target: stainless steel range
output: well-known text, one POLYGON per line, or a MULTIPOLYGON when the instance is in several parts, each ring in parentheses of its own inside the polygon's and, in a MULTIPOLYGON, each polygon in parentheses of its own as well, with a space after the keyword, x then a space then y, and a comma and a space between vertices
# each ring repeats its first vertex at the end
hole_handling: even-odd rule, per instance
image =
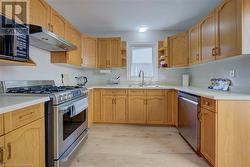
MULTIPOLYGON (((2 88, 4 93, 11 94, 33 95, 35 94, 41 96, 50 96, 53 105, 54 129, 54 166, 61 167, 66 167, 70 165, 71 159, 79 146, 87 140, 88 134, 87 122, 88 110, 88 97, 87 88, 83 87, 66 86, 56 87, 54 81, 47 80, 49 81, 6 81, 2 82, 2 88)), ((46 141, 51 141, 51 135, 46 141)))

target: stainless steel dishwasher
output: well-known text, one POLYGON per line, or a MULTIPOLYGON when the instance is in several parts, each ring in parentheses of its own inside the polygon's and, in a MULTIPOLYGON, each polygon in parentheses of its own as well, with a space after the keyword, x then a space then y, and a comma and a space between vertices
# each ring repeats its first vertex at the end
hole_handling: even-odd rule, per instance
POLYGON ((179 110, 178 117, 178 128, 179 132, 183 138, 187 141, 196 152, 199 153, 200 149, 200 123, 199 119, 200 111, 200 97, 187 93, 183 92, 179 92, 179 94, 178 101, 179 99, 178 108, 178 112, 179 110))

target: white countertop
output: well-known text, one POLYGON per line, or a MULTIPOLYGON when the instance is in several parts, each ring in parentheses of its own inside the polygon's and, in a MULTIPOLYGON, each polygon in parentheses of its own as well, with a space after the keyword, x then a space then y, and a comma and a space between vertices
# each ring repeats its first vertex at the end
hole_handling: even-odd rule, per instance
POLYGON ((189 93, 199 96, 205 97, 217 100, 250 100, 250 94, 246 94, 227 92, 219 91, 202 88, 194 87, 173 86, 169 85, 160 85, 157 87, 152 87, 148 86, 144 87, 134 86, 132 87, 128 85, 97 85, 95 86, 89 86, 88 89, 100 88, 103 89, 174 89, 179 91, 183 91, 189 93))
POLYGON ((6 113, 9 112, 23 108, 34 105, 41 103, 43 103, 50 100, 48 96, 36 96, 14 95, 0 95, 0 114, 6 113))

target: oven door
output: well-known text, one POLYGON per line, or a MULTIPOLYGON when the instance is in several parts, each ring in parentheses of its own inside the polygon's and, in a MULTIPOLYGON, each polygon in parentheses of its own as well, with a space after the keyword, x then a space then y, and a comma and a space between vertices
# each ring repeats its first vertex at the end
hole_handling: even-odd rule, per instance
POLYGON ((61 159, 59 158, 69 149, 71 145, 75 144, 78 140, 77 140, 82 133, 86 130, 87 130, 87 126, 88 106, 88 99, 86 96, 85 98, 81 98, 58 106, 57 125, 57 159, 61 159))

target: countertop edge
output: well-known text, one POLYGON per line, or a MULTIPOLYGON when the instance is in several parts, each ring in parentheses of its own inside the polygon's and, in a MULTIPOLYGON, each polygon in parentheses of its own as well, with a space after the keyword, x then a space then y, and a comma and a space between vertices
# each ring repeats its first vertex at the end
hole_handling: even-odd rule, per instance
POLYGON ((250 100, 250 94, 242 94, 238 93, 224 92, 212 90, 208 90, 200 88, 191 87, 173 86, 168 86, 150 87, 132 87, 126 86, 122 85, 124 86, 89 86, 88 88, 89 90, 94 89, 174 89, 174 90, 186 92, 192 94, 199 96, 216 100, 250 100), (195 90, 196 89, 198 90, 195 90))
POLYGON ((49 97, 41 97, 41 98, 33 100, 30 100, 26 102, 22 102, 18 104, 10 105, 11 106, 0 107, 0 114, 2 114, 14 111, 20 109, 34 105, 41 103, 43 103, 50 100, 49 97))

